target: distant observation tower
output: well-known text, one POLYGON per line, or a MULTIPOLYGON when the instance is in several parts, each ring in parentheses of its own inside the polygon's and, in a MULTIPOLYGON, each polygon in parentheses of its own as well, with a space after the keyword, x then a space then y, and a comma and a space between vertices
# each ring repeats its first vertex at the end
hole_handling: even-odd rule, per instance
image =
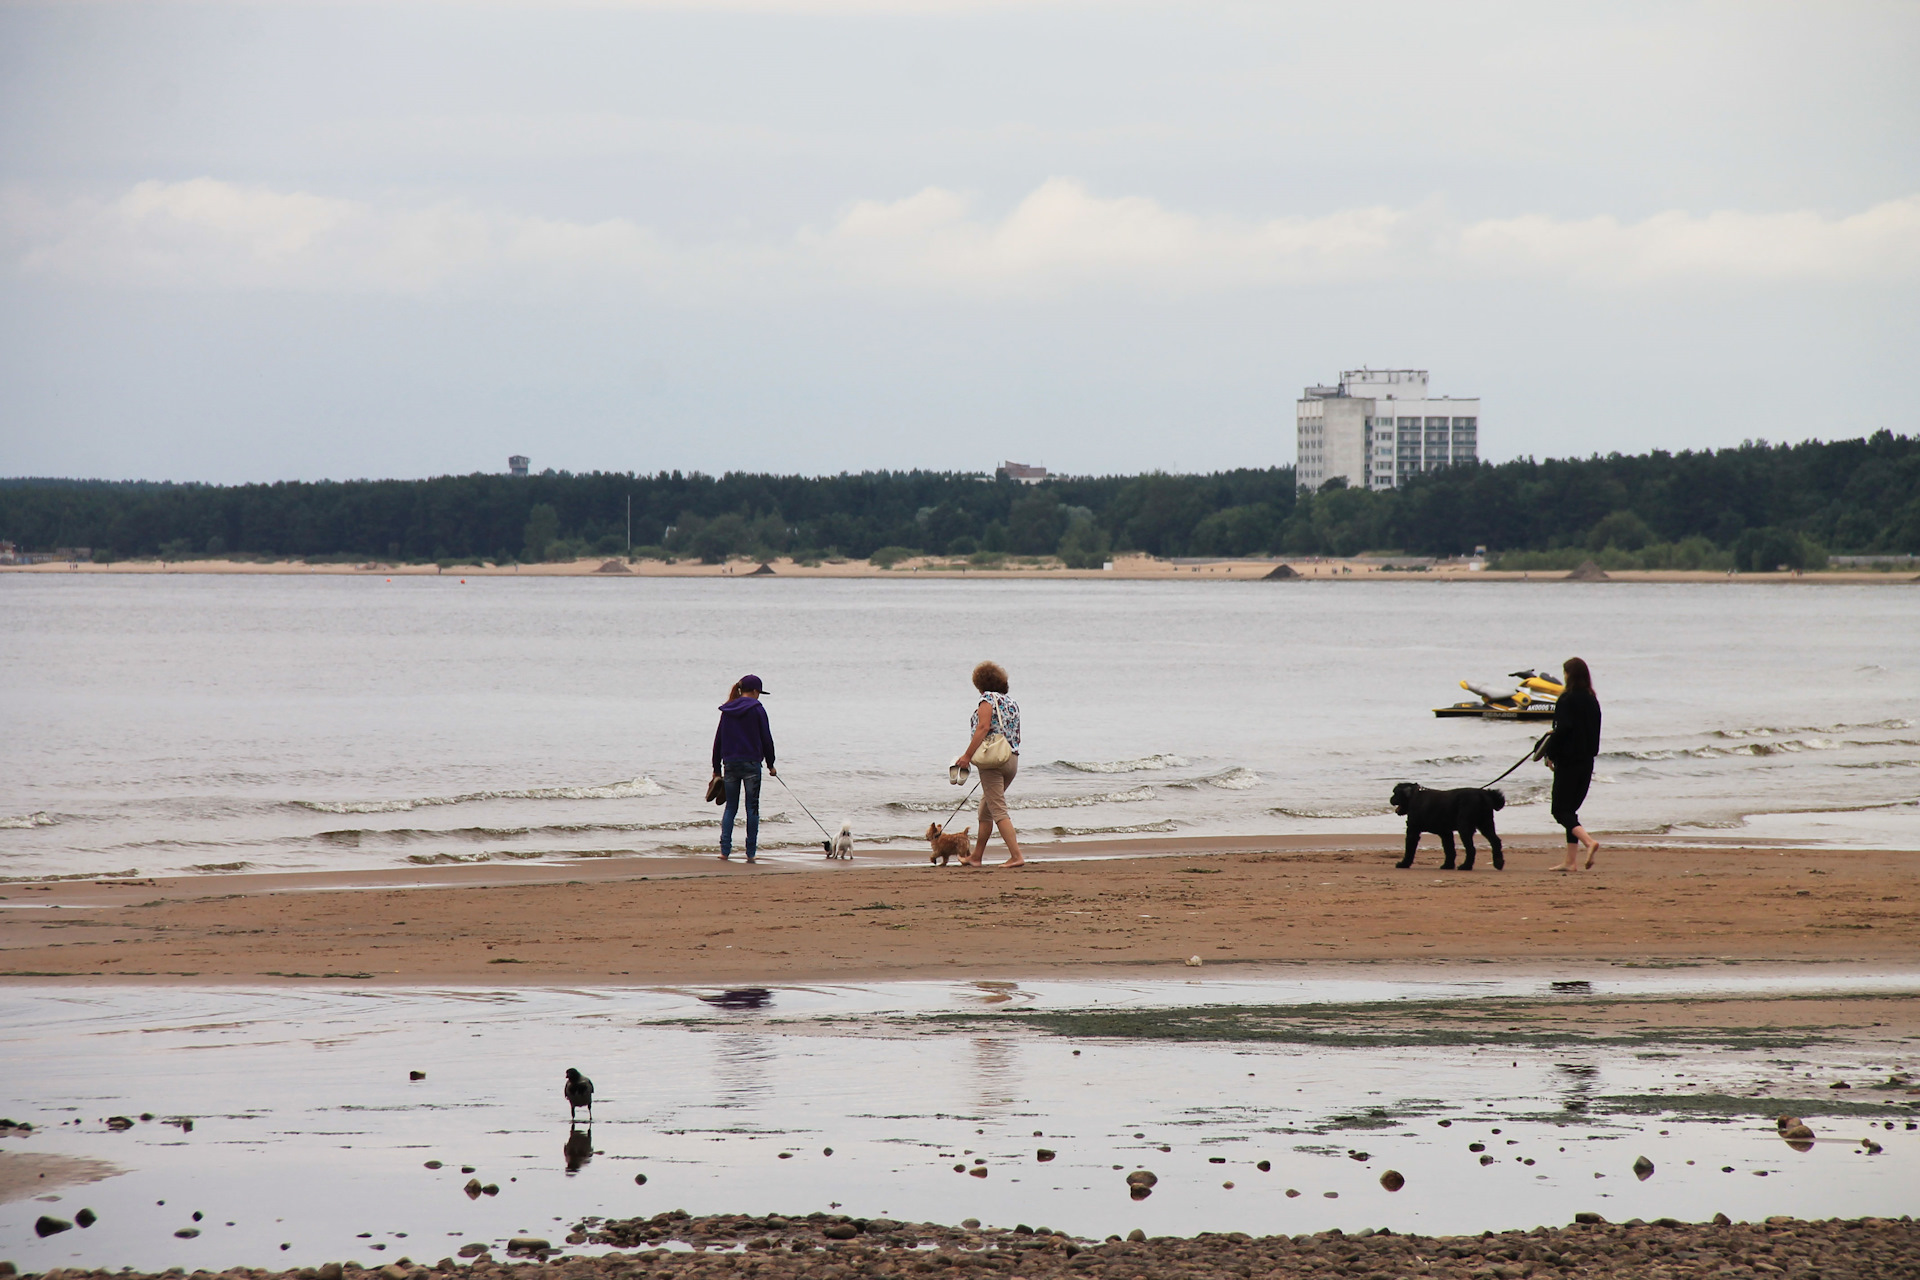
POLYGON ((526 477, 529 471, 530 459, 524 455, 513 455, 508 458, 510 474, 515 477, 526 477))

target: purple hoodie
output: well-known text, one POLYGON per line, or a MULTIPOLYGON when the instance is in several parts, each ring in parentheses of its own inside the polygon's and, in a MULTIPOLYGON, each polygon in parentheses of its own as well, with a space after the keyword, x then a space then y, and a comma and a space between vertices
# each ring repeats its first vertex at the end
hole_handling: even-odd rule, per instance
POLYGON ((769 767, 775 763, 775 750, 767 711, 758 699, 739 697, 720 706, 720 718, 713 745, 712 762, 713 772, 720 773, 722 760, 737 759, 764 761, 769 767))

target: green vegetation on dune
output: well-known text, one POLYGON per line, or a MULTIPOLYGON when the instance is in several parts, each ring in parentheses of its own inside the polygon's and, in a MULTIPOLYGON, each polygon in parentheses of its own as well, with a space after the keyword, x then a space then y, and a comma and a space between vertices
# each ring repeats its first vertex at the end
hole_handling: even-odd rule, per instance
POLYGON ((1296 491, 1292 467, 1245 469, 1202 475, 1063 478, 1034 487, 959 473, 877 472, 832 476, 558 473, 226 486, 27 478, 0 481, 0 536, 31 552, 85 546, 102 558, 213 555, 437 561, 447 564, 624 554, 629 500, 635 554, 718 562, 734 556, 877 557, 893 562, 917 552, 995 563, 1001 557, 1058 555, 1072 567, 1093 567, 1118 551, 1162 556, 1351 555, 1389 546, 1406 555, 1452 556, 1486 545, 1506 568, 1565 568, 1591 556, 1608 568, 1764 569, 1819 566, 1828 553, 1920 553, 1920 439, 1880 432, 1866 439, 1781 445, 1751 442, 1733 449, 1459 466, 1417 477, 1402 490, 1373 492, 1331 485, 1316 494, 1296 491))

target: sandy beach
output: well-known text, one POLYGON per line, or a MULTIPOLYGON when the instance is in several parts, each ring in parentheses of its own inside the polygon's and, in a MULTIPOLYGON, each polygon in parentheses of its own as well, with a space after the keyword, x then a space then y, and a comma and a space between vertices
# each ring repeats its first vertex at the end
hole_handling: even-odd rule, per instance
MULTIPOLYGON (((1071 570, 1053 557, 1014 557, 987 567, 951 557, 913 557, 886 569, 861 559, 798 563, 784 556, 764 564, 746 559, 711 565, 690 559, 673 562, 596 558, 523 565, 460 564, 444 569, 433 563, 309 563, 299 560, 125 560, 107 564, 52 562, 29 565, 0 565, 0 574, 176 574, 479 578, 512 577, 674 578, 777 577, 820 579, 892 579, 935 578, 1142 580, 1263 580, 1284 564, 1303 581, 1550 582, 1567 580, 1567 571, 1496 571, 1472 568, 1465 562, 1426 563, 1418 556, 1397 559, 1320 557, 1196 560, 1116 555, 1111 569, 1071 570)), ((1728 574, 1721 571, 1620 571, 1605 575, 1611 582, 1831 585, 1910 585, 1920 580, 1910 573, 1849 570, 1728 574)))
POLYGON ((1256 973, 1266 966, 1451 963, 1680 965, 1766 962, 1908 966, 1920 951, 1920 916, 1911 910, 1920 866, 1911 853, 1710 844, 1606 847, 1594 873, 1551 874, 1552 850, 1509 843, 1506 871, 1442 872, 1430 846, 1412 870, 1396 870, 1397 838, 1364 840, 1138 839, 1072 844, 1073 860, 1048 860, 1044 843, 1020 872, 930 867, 902 848, 837 865, 799 855, 753 867, 706 858, 606 858, 567 864, 411 868, 388 871, 59 882, 0 886, 0 975, 17 980, 248 982, 356 980, 389 983, 724 983, 1124 972, 1200 963, 1206 973, 1256 973))

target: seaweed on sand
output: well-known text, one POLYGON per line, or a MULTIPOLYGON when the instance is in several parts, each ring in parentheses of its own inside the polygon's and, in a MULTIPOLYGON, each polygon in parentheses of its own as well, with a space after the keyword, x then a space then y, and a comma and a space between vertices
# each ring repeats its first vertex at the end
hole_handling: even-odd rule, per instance
POLYGON ((1275 1043, 1330 1047, 1402 1047, 1490 1045, 1545 1048, 1587 1044, 1620 1046, 1685 1044, 1747 1050, 1804 1048, 1834 1039, 1826 1027, 1658 1027, 1632 1023, 1610 1026, 1589 1016, 1598 1002, 1583 1002, 1578 1006, 1494 998, 1472 998, 1463 1000, 1289 1005, 1216 1005, 1155 1009, 1005 1010, 991 1013, 957 1012, 932 1015, 923 1021, 960 1029, 1013 1025, 1073 1038, 1275 1043))

